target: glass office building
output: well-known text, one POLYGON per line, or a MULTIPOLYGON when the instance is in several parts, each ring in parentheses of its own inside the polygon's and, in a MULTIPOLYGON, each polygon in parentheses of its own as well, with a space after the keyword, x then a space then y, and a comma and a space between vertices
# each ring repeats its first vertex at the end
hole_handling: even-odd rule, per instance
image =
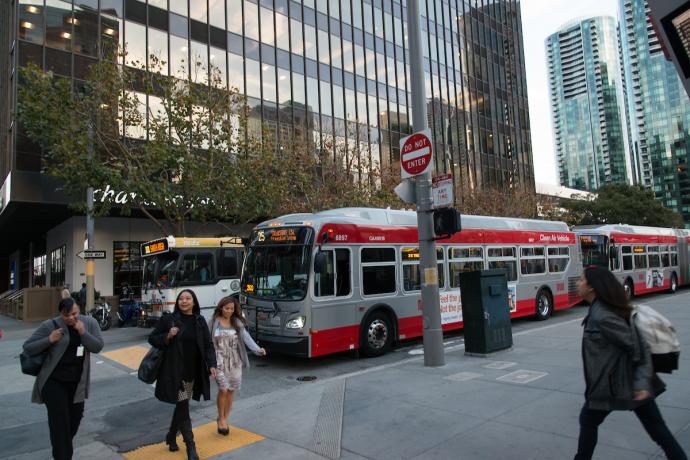
MULTIPOLYGON (((226 84, 245 94, 256 131, 263 125, 280 140, 299 136, 318 149, 328 145, 357 145, 383 167, 398 167, 400 138, 411 132, 406 1, 395 0, 104 0, 14 0, 5 6, 15 18, 5 51, 10 49, 8 78, 16 79, 16 68, 30 62, 79 81, 104 48, 120 44, 127 52, 125 65, 134 61, 146 62, 151 53, 166 61, 165 73, 188 76, 190 60, 217 66, 226 84)), ((534 190, 534 180, 519 0, 420 0, 428 117, 435 145, 436 172, 453 171, 455 182, 471 188, 500 187, 534 190)), ((41 182, 41 154, 14 122, 1 166, 4 177, 15 171, 41 182)), ((156 97, 141 95, 151 108, 160 102, 156 97)), ((11 80, 11 93, 16 95, 16 81, 11 80)), ((194 75, 201 82, 208 76, 194 75)))
POLYGON ((625 73, 626 101, 635 181, 643 186, 652 188, 657 198, 667 207, 681 213, 686 224, 690 223, 690 178, 687 173, 690 160, 690 102, 672 62, 666 58, 649 15, 649 8, 646 0, 619 0, 621 46, 625 73))
POLYGON ((625 112, 616 24, 613 17, 594 17, 570 22, 548 37, 545 42, 549 75, 549 87, 556 156, 561 185, 581 190, 594 191, 604 184, 629 182, 628 151, 625 112))

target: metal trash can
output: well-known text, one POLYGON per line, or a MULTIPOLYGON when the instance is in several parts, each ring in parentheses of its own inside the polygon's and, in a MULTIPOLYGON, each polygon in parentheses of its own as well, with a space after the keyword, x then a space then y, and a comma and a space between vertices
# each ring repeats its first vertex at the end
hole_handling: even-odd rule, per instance
POLYGON ((491 269, 462 273, 460 281, 464 328, 465 354, 484 355, 512 347, 512 333, 508 300, 507 275, 505 269, 491 269))

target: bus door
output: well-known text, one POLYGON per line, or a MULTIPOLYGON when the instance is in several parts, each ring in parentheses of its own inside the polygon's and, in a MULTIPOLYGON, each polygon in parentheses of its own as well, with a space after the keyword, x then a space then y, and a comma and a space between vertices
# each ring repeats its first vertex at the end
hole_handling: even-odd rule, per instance
POLYGON ((226 296, 235 294, 239 292, 240 286, 239 278, 244 256, 244 252, 242 248, 232 247, 225 247, 216 250, 216 264, 218 281, 214 286, 214 291, 215 305, 221 299, 226 296))

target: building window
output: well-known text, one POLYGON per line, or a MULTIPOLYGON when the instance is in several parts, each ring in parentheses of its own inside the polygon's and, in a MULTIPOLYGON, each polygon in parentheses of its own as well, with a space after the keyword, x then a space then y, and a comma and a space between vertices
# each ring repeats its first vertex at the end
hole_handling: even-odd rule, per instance
POLYGON ((50 285, 53 287, 63 287, 65 284, 65 272, 66 250, 66 245, 62 245, 62 246, 52 251, 50 258, 50 285))
POLYGON ((140 253, 140 249, 142 242, 118 241, 113 241, 113 295, 123 295, 126 291, 126 295, 132 294, 139 298, 141 291, 142 269, 142 259, 140 253))
POLYGON ((33 258, 33 287, 41 287, 45 286, 46 280, 46 254, 33 258))

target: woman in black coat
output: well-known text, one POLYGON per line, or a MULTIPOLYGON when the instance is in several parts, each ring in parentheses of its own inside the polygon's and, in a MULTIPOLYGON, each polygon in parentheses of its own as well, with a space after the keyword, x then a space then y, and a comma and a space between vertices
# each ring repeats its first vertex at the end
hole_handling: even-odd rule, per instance
POLYGON ((189 399, 198 401, 203 394, 205 400, 210 400, 210 384, 209 375, 216 377, 216 363, 215 352, 206 321, 201 315, 199 303, 193 291, 187 289, 179 292, 173 313, 162 317, 157 323, 148 340, 150 344, 164 351, 164 356, 160 368, 156 384, 155 395, 161 401, 176 404, 169 431, 166 436, 166 443, 171 451, 180 450, 175 440, 179 429, 186 445, 188 460, 198 460, 189 411, 189 399))
POLYGON ((584 328, 582 346, 583 367, 586 385, 585 396, 586 400, 579 417, 580 430, 576 460, 591 459, 597 442, 599 426, 612 410, 633 410, 649 435, 664 451, 668 459, 687 460, 686 455, 665 424, 654 398, 665 390, 664 384, 653 371, 650 351, 647 344, 639 334, 631 316, 632 309, 626 297, 625 290, 612 273, 602 266, 586 267, 578 283, 579 294, 591 305, 588 314, 583 321, 584 328))

